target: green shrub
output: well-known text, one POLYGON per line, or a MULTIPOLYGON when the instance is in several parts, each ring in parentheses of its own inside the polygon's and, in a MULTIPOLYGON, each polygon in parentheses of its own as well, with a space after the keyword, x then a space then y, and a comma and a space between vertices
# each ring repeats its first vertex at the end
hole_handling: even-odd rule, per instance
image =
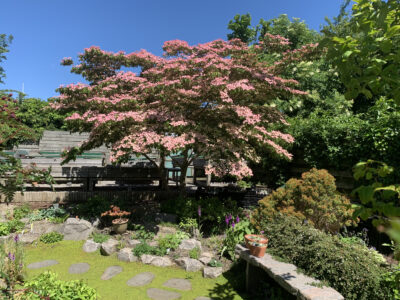
POLYGON ((64 236, 64 235, 57 232, 49 232, 51 233, 42 234, 40 237, 40 241, 47 244, 54 243, 58 242, 63 240, 64 236))
POLYGON ((28 216, 31 211, 30 207, 26 204, 20 207, 15 208, 13 212, 13 218, 19 220, 27 216, 28 216))
POLYGON ((166 249, 161 247, 154 247, 149 245, 144 241, 142 241, 141 244, 137 245, 132 251, 135 256, 140 257, 144 254, 149 254, 153 255, 162 256, 166 254, 166 249))
POLYGON ((42 220, 46 219, 53 222, 57 223, 61 223, 65 221, 65 220, 69 215, 65 209, 57 207, 51 206, 53 207, 45 208, 47 209, 36 210, 29 214, 29 216, 30 222, 42 220))
POLYGON ((278 256, 302 269, 306 274, 325 282, 342 294, 347 300, 393 299, 391 291, 383 279, 383 275, 389 271, 388 266, 383 264, 373 253, 364 247, 347 243, 343 243, 338 237, 327 234, 308 225, 302 225, 298 219, 294 218, 285 218, 279 217, 275 219, 265 218, 257 222, 256 226, 263 229, 265 234, 269 239, 268 251, 273 255, 278 256))
POLYGON ((279 214, 289 215, 310 222, 315 228, 334 233, 338 232, 342 226, 354 223, 352 216, 353 211, 349 199, 340 194, 336 191, 335 178, 329 174, 326 170, 318 170, 314 168, 307 172, 303 173, 300 179, 291 179, 287 181, 284 187, 279 188, 270 195, 259 201, 260 206, 255 213, 255 218, 261 217, 262 218, 268 217, 272 218, 279 214))
POLYGON ((102 243, 107 241, 110 237, 111 236, 99 233, 92 233, 92 237, 94 242, 98 243, 102 243))
POLYGON ((27 290, 22 295, 15 298, 18 299, 35 300, 44 299, 71 300, 94 300, 99 298, 95 289, 90 287, 81 280, 75 280, 67 281, 59 280, 57 274, 50 272, 45 272, 24 284, 23 288, 27 290))
POLYGON ((165 249, 169 249, 173 250, 177 249, 183 239, 185 239, 189 238, 188 234, 180 231, 177 232, 173 234, 167 234, 163 237, 158 240, 159 246, 161 248, 165 249))
POLYGON ((252 225, 248 219, 244 219, 234 225, 234 227, 230 226, 227 230, 226 233, 226 237, 223 242, 223 248, 221 252, 221 257, 225 253, 227 253, 231 260, 235 260, 235 248, 237 244, 244 242, 244 236, 247 234, 251 234, 255 232, 255 230, 252 225))
POLYGON ((198 259, 200 255, 200 251, 201 252, 199 248, 197 247, 194 248, 189 251, 189 257, 193 259, 198 259))
POLYGON ((222 267, 223 265, 221 262, 213 258, 213 260, 212 258, 208 264, 208 266, 215 267, 222 267))
POLYGON ((24 228, 25 224, 19 220, 15 219, 9 221, 8 222, 0 223, 0 236, 5 236, 10 234, 11 233, 18 232, 22 230, 24 228))
POLYGON ((146 229, 143 225, 135 224, 134 223, 132 230, 133 228, 134 232, 132 235, 132 239, 144 240, 146 240, 144 241, 153 239, 155 235, 153 232, 146 230, 146 229))

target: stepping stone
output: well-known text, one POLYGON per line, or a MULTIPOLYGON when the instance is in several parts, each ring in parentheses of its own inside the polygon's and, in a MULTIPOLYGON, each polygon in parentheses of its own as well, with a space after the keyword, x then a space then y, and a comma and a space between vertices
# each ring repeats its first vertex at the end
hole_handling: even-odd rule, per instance
POLYGON ((72 264, 69 268, 68 272, 71 274, 80 274, 85 273, 90 269, 90 265, 86 263, 79 263, 75 264, 72 264))
POLYGON ((123 268, 120 266, 109 266, 104 272, 101 277, 101 280, 108 280, 112 278, 122 272, 123 268))
POLYGON ((148 284, 152 282, 155 276, 154 274, 149 272, 144 272, 146 273, 141 273, 133 277, 127 281, 127 285, 130 286, 136 287, 137 286, 143 286, 148 284))
POLYGON ((47 267, 58 264, 58 261, 54 260, 46 260, 42 261, 29 264, 27 267, 29 269, 37 269, 47 267))
POLYGON ((174 278, 172 278, 163 284, 163 286, 180 290, 185 291, 191 290, 192 286, 190 281, 186 279, 174 278))
POLYGON ((152 299, 157 300, 170 300, 177 299, 181 298, 181 294, 174 292, 169 291, 156 288, 151 288, 147 290, 147 296, 152 299))

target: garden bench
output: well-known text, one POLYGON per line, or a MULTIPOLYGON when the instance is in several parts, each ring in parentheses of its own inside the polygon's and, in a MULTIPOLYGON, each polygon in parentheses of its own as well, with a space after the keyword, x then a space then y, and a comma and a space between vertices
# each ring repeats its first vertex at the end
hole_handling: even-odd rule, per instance
POLYGON ((269 277, 276 281, 281 287, 291 294, 302 300, 344 300, 344 297, 334 289, 329 287, 319 287, 322 283, 315 279, 302 274, 298 273, 295 265, 278 261, 276 260, 270 255, 266 253, 264 257, 260 258, 251 255, 248 249, 239 244, 236 247, 235 251, 238 256, 247 262, 246 271, 246 289, 249 291, 256 289, 260 282, 263 272, 267 273, 269 277))

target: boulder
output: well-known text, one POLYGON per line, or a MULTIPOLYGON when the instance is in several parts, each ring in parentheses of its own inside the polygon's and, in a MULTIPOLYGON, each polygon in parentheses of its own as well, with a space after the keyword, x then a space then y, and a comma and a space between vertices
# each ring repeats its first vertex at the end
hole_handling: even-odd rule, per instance
POLYGON ((84 244, 82 248, 84 252, 90 253, 93 252, 97 251, 100 247, 100 244, 95 242, 92 240, 87 240, 84 244))
POLYGON ((208 264, 211 260, 212 258, 205 256, 201 256, 199 259, 199 261, 203 263, 204 265, 208 265, 208 264))
POLYGON ((172 227, 157 225, 158 229, 157 234, 156 236, 161 238, 168 234, 175 234, 177 230, 176 228, 172 227))
POLYGON ((163 257, 145 254, 141 256, 141 262, 145 264, 149 264, 160 267, 165 267, 172 266, 173 264, 173 262, 167 257, 163 257))
POLYGON ((202 270, 204 267, 204 265, 199 261, 198 260, 186 257, 183 257, 176 260, 176 263, 187 271, 190 272, 194 272, 202 270))
MULTIPOLYGON (((30 233, 36 234, 40 235, 52 232, 58 232, 62 233, 61 230, 63 228, 63 224, 56 224, 51 222, 47 220, 39 220, 41 221, 36 221, 31 224, 27 224, 26 226, 30 231, 30 233)), ((66 235, 63 232, 64 236, 66 235)))
POLYGON ((203 270, 203 276, 206 278, 216 278, 222 274, 222 267, 205 267, 203 270))
POLYGON ((130 248, 134 248, 140 244, 142 243, 138 240, 132 240, 130 239, 126 241, 126 246, 130 248))
POLYGON ((120 261, 129 262, 133 262, 138 260, 136 256, 133 255, 132 250, 131 248, 123 248, 118 252, 117 257, 120 261))
POLYGON ((189 251, 197 247, 198 248, 201 250, 201 242, 196 240, 197 239, 185 239, 187 240, 183 240, 179 246, 179 249, 182 250, 187 250, 189 251))
POLYGON ((64 224, 62 226, 59 232, 63 234, 64 236, 64 240, 85 240, 89 237, 93 230, 93 227, 90 222, 89 222, 85 220, 73 218, 68 218, 64 224))
POLYGON ((117 251, 117 247, 119 243, 117 240, 113 239, 110 239, 105 242, 102 243, 101 246, 100 250, 101 254, 108 256, 116 252, 117 251))
POLYGON ((25 233, 18 236, 19 237, 19 241, 24 244, 32 244, 35 240, 39 239, 40 235, 39 234, 29 233, 25 233))

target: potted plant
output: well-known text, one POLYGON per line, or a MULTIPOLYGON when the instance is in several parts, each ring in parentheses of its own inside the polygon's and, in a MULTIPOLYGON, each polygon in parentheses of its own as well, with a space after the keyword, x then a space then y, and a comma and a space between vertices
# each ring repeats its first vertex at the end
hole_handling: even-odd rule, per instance
POLYGON ((265 243, 253 242, 249 242, 249 243, 248 247, 251 255, 261 258, 262 257, 265 255, 266 247, 267 249, 267 244, 265 243))
POLYGON ((261 244, 268 244, 268 238, 267 238, 263 235, 250 234, 246 234, 245 237, 245 239, 246 247, 249 248, 249 244, 252 242, 255 242, 261 244))
POLYGON ((101 214, 102 218, 103 216, 120 217, 115 219, 112 222, 113 227, 113 231, 120 234, 125 232, 127 229, 128 218, 122 218, 123 216, 127 216, 131 214, 130 212, 125 211, 121 211, 119 207, 117 206, 111 205, 110 207, 111 209, 101 214))

